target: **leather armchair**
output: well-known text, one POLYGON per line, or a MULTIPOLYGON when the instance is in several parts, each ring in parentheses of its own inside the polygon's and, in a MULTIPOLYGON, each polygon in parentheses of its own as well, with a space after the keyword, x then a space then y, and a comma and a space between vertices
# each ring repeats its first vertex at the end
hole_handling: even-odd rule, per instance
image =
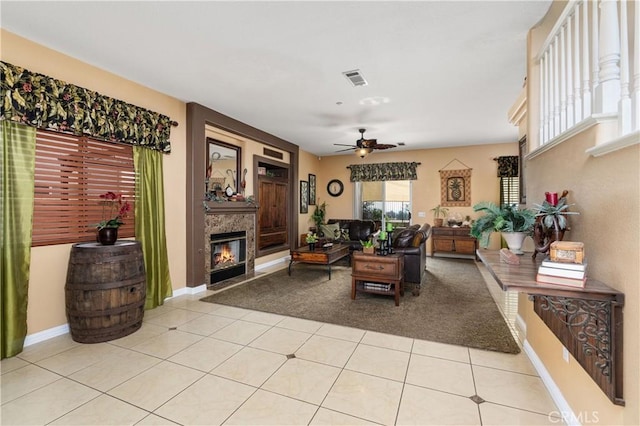
MULTIPOLYGON (((405 282, 415 283, 418 293, 422 279, 426 270, 426 242, 431 234, 431 227, 427 222, 423 225, 413 225, 407 228, 396 230, 392 235, 392 246, 394 251, 398 253, 404 253, 405 277, 404 275, 405 282)), ((416 295, 416 290, 413 294, 416 295)))

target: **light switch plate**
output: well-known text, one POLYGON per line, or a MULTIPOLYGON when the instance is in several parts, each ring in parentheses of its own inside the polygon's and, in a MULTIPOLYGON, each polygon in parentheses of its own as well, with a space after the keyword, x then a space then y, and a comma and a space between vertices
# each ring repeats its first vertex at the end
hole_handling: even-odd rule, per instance
POLYGON ((418 212, 418 217, 426 217, 426 216, 425 212, 418 212))

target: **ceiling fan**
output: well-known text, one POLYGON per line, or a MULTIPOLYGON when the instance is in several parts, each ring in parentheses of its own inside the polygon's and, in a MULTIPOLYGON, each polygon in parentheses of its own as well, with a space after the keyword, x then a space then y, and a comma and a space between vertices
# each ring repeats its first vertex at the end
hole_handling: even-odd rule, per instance
POLYGON ((336 151, 337 152, 342 152, 351 150, 355 150, 356 154, 364 158, 368 154, 375 150, 382 150, 396 147, 396 145, 390 144, 378 144, 376 139, 364 139, 364 132, 367 130, 360 128, 359 131, 361 135, 360 139, 356 141, 356 145, 336 144, 333 145, 340 146, 348 146, 349 148, 336 151))

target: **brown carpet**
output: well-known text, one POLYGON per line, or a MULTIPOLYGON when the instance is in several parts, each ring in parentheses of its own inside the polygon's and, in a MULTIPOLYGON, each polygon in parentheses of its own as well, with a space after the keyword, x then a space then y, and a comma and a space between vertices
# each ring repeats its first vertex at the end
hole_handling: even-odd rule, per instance
POLYGON ((284 269, 201 299, 204 301, 369 330, 413 338, 508 353, 518 353, 520 350, 496 305, 474 261, 457 259, 427 258, 427 269, 419 297, 412 295, 413 284, 405 284, 405 294, 400 301, 400 306, 396 307, 392 296, 357 293, 355 301, 350 298, 351 284, 351 270, 346 263, 338 263, 332 267, 332 280, 328 279, 327 267, 316 265, 294 264, 291 278, 284 269))

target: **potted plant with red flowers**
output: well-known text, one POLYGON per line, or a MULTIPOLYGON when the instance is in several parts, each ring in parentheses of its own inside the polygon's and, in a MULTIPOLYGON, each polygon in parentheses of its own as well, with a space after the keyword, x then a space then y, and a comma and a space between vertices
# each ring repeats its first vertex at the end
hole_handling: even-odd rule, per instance
POLYGON ((126 218, 131 208, 129 201, 123 200, 122 194, 116 194, 110 191, 104 194, 100 195, 100 203, 102 206, 102 221, 94 225, 97 230, 97 241, 104 245, 114 245, 118 237, 118 228, 125 223, 121 220, 126 218))

